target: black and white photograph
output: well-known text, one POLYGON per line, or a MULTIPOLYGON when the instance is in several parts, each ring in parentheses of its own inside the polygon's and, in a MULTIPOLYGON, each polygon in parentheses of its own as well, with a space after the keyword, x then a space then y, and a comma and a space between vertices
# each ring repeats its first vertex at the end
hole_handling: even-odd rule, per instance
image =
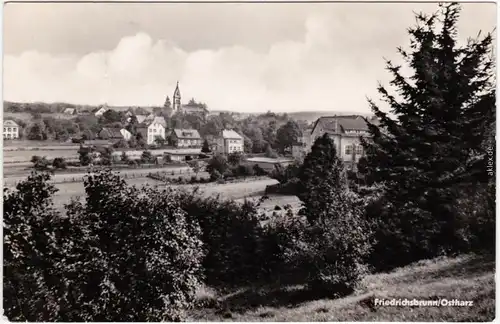
POLYGON ((13 322, 492 322, 495 318, 497 4, 490 2, 296 2, 276 1, 116 2, 4 2, 2 90, 3 108, 3 319, 13 322))

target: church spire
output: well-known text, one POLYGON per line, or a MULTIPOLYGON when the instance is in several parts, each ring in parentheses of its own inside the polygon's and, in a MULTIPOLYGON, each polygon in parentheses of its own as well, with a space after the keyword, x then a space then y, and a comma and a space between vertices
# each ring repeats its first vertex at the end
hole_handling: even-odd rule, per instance
POLYGON ((177 80, 177 84, 174 92, 173 99, 173 110, 175 111, 179 111, 181 107, 181 94, 179 88, 179 83, 177 80))

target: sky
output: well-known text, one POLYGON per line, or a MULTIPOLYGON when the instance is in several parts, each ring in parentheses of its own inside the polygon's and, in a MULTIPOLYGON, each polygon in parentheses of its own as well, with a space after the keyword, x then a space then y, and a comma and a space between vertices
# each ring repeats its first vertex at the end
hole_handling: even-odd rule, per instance
MULTIPOLYGON (((23 102, 61 102, 95 105, 102 104, 126 106, 162 106, 167 95, 171 98, 178 80, 183 102, 187 103, 191 98, 207 103, 209 110, 225 110, 241 112, 350 111, 370 113, 366 97, 377 98, 376 88, 379 81, 386 85, 390 79, 384 68, 384 58, 398 60, 397 46, 408 47, 409 39, 406 30, 415 24, 414 12, 435 12, 439 6, 431 3, 167 3, 9 3, 4 6, 4 33, 3 100, 23 102)), ((496 25, 496 5, 492 3, 465 3, 463 7, 458 30, 461 41, 476 36, 481 29, 483 33, 493 31, 496 25)))

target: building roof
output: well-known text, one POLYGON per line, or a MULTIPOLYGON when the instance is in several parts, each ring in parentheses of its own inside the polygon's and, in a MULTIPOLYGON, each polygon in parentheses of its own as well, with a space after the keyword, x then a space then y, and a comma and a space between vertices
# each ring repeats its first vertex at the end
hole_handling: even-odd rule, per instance
POLYGON ((225 139, 243 139, 243 137, 235 131, 233 130, 223 130, 222 133, 222 137, 225 139))
POLYGON ((94 113, 97 113, 98 112, 102 109, 104 109, 106 112, 108 109, 109 108, 102 106, 100 107, 95 108, 91 111, 94 113))
POLYGON ((145 115, 137 115, 135 116, 137 120, 137 121, 139 124, 144 122, 147 118, 147 116, 145 115))
POLYGON ((182 139, 201 139, 201 137, 198 131, 194 129, 174 129, 173 131, 177 138, 182 139))
POLYGON ((160 124, 164 127, 168 126, 167 125, 165 118, 162 116, 153 116, 153 118, 150 118, 148 115, 148 117, 144 122, 148 125, 154 124, 156 123, 160 124))
POLYGON ((328 133, 341 133, 352 130, 359 131, 368 131, 368 126, 365 117, 358 115, 348 115, 344 116, 330 116, 320 117, 315 123, 311 132, 319 125, 328 133))
POLYGON ((15 121, 8 119, 6 120, 4 120, 3 125, 5 127, 19 127, 19 126, 15 121))
POLYGON ((103 136, 104 135, 109 138, 121 138, 123 137, 120 128, 109 128, 105 127, 100 130, 99 134, 102 138, 103 136))
POLYGON ((75 108, 67 108, 65 109, 64 109, 63 113, 66 114, 74 114, 75 112, 75 108))

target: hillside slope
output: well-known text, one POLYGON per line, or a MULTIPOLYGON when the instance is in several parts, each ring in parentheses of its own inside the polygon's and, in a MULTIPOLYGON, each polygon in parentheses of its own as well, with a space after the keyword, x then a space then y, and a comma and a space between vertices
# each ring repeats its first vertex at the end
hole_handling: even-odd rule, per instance
POLYGON ((260 288, 244 289, 228 294, 218 294, 206 288, 199 292, 199 299, 205 301, 205 307, 194 310, 189 321, 368 321, 446 321, 459 322, 464 321, 477 322, 493 321, 495 314, 495 292, 494 271, 495 265, 493 257, 465 255, 455 258, 444 258, 422 261, 386 274, 368 275, 358 293, 339 299, 313 299, 303 287, 260 288), (473 301, 472 306, 454 307, 437 306, 432 307, 390 306, 374 306, 375 298, 391 300, 401 298, 423 300, 452 300, 473 301))

